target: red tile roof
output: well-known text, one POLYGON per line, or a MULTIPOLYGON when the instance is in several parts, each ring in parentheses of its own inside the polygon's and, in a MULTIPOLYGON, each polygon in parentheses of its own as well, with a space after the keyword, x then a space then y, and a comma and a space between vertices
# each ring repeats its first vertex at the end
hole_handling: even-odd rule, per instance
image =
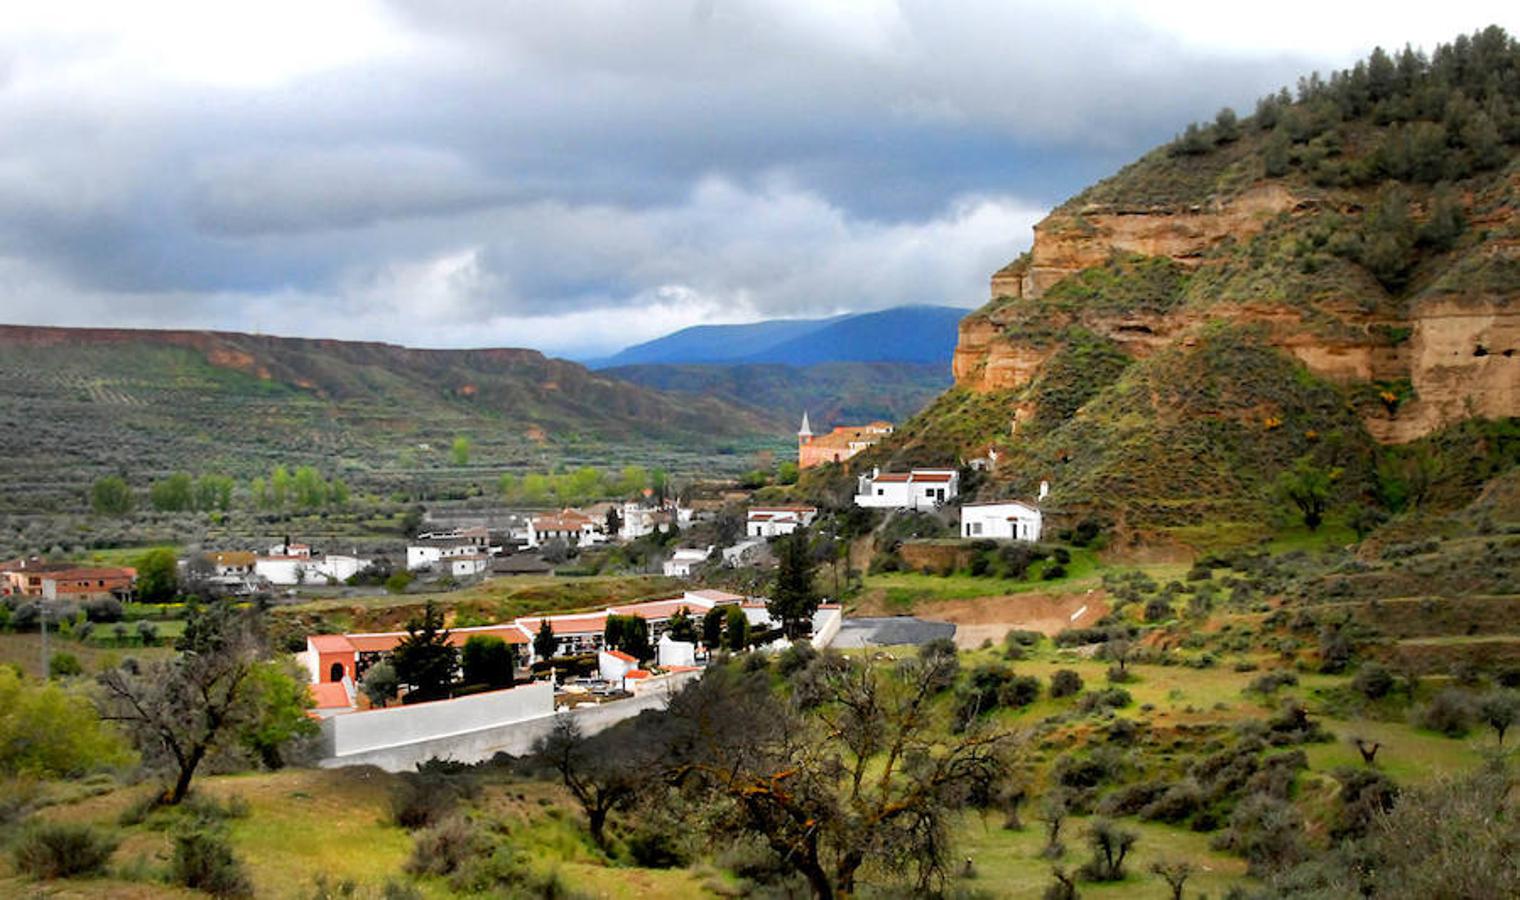
POLYGON ((310 635, 307 642, 319 653, 351 653, 356 651, 354 645, 346 635, 310 635))
MULTIPOLYGON (((551 630, 555 635, 568 634, 602 633, 606 628, 605 613, 583 615, 549 619, 551 630)), ((517 621, 533 635, 538 632, 542 620, 538 618, 526 618, 517 621)))
POLYGON ((706 600, 715 604, 741 602, 746 598, 741 595, 717 589, 701 589, 688 592, 689 596, 706 600))
MULTIPOLYGON (((530 638, 513 623, 497 625, 450 629, 448 641, 451 646, 462 646, 472 637, 481 636, 496 637, 509 644, 527 644, 530 638)), ((395 648, 406 635, 404 631, 345 635, 356 651, 363 653, 387 652, 395 648)))
POLYGON ((623 662, 634 663, 638 662, 636 658, 620 650, 612 649, 603 651, 609 655, 623 662))
POLYGON ((345 688, 341 683, 331 682, 325 682, 308 686, 314 701, 314 709, 352 708, 352 704, 345 688))
MULTIPOLYGON (((659 600, 609 608, 610 613, 620 615, 632 615, 647 619, 668 619, 684 608, 689 614, 693 613, 693 604, 683 598, 668 600, 659 600)), ((697 609, 701 612, 706 610, 697 609)))

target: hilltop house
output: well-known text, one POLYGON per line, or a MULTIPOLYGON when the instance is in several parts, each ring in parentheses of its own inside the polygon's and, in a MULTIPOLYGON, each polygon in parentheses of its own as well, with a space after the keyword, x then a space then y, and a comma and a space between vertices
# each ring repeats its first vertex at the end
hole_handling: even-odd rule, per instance
POLYGON ((857 506, 872 508, 899 508, 906 509, 935 508, 956 497, 959 489, 959 472, 951 468, 916 468, 906 473, 883 473, 878 469, 858 477, 858 487, 854 502, 857 506))
POLYGON ((773 507, 751 507, 748 512, 746 534, 751 537, 767 538, 790 534, 798 529, 810 526, 817 517, 818 511, 816 507, 808 506, 775 506, 773 507))
POLYGON ((1042 528, 1042 514, 1039 507, 1017 501, 996 501, 992 502, 965 504, 961 511, 961 535, 965 538, 982 538, 1036 542, 1040 539, 1042 528))
POLYGON ((799 468, 807 468, 831 462, 844 462, 878 442, 885 436, 893 432, 894 426, 886 421, 876 421, 863 426, 837 426, 830 432, 816 437, 811 431, 807 413, 804 413, 798 435, 799 468))

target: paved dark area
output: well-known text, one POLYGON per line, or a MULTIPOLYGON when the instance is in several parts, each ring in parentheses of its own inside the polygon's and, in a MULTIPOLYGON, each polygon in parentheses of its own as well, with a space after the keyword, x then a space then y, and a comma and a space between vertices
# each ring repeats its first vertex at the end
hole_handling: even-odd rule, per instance
POLYGON ((843 621, 839 634, 830 646, 841 648, 856 648, 868 646, 919 645, 940 638, 953 638, 957 627, 953 623, 933 622, 910 617, 881 617, 877 618, 848 618, 843 621))

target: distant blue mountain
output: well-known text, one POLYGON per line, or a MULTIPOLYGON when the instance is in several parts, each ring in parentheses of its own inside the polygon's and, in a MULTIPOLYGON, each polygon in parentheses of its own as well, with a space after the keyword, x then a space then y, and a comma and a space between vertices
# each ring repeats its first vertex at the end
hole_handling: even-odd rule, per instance
POLYGON ((586 361, 591 368, 652 364, 780 364, 803 366, 832 362, 898 362, 948 365, 956 344, 958 322, 968 313, 967 309, 937 306, 904 306, 881 311, 810 320, 773 320, 741 325, 696 326, 626 349, 606 359, 586 361))

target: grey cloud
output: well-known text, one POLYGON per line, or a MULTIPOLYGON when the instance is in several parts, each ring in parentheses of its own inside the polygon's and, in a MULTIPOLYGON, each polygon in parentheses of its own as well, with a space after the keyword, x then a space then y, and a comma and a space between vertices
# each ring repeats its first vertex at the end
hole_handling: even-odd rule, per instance
POLYGON ((1223 104, 1242 105, 1307 69, 1345 61, 1203 52, 1114 9, 995 1, 824 4, 811 0, 698 0, 690 4, 391 0, 404 50, 270 84, 233 87, 139 77, 127 68, 113 82, 82 83, 77 72, 111 42, 44 36, 23 47, 0 39, 0 207, 0 319, 112 321, 276 329, 265 320, 291 315, 334 336, 453 344, 511 340, 573 350, 703 319, 812 314, 912 302, 977 303, 990 272, 1022 249, 1038 212, 1223 104), (490 324, 461 330, 461 316, 490 324))
POLYGON ((417 147, 354 146, 331 149, 266 150, 213 158, 198 166, 189 202, 197 226, 219 235, 242 235, 358 227, 389 219, 440 216, 504 202, 511 194, 507 187, 486 174, 475 171, 454 153, 417 147))

